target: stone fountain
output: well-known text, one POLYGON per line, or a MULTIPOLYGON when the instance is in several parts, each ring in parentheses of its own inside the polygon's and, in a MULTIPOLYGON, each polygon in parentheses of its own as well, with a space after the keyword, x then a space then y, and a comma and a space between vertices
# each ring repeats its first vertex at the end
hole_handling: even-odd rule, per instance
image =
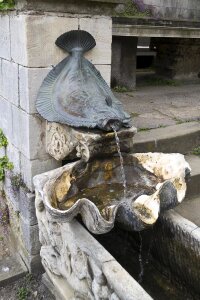
POLYGON ((56 159, 64 162, 63 167, 35 176, 34 181, 36 192, 36 210, 40 232, 41 252, 42 263, 49 278, 60 298, 65 299, 108 299, 112 300, 123 299, 152 299, 141 287, 94 238, 90 234, 84 227, 94 234, 103 234, 109 232, 117 224, 129 231, 140 231, 153 225, 161 214, 177 205, 184 199, 186 191, 186 184, 185 179, 190 172, 190 168, 183 155, 179 154, 147 153, 131 153, 136 128, 131 126, 130 117, 123 109, 121 103, 114 96, 101 75, 91 63, 84 57, 84 53, 95 47, 95 39, 88 33, 79 29, 62 34, 56 41, 56 45, 66 50, 70 55, 52 69, 45 79, 40 89, 36 106, 39 113, 47 120, 46 136, 46 151, 56 159), (81 218, 82 225, 75 218, 81 218))

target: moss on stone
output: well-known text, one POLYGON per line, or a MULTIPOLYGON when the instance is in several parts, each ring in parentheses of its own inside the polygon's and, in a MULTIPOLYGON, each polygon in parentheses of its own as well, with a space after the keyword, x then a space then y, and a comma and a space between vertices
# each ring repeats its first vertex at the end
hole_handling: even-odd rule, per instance
POLYGON ((136 4, 135 5, 134 0, 127 0, 125 6, 124 4, 124 8, 121 12, 117 13, 117 16, 122 17, 147 17, 151 15, 151 14, 149 10, 140 11, 140 10, 136 4))
POLYGON ((3 11, 13 9, 15 5, 15 1, 13 0, 0 0, 0 11, 3 11))

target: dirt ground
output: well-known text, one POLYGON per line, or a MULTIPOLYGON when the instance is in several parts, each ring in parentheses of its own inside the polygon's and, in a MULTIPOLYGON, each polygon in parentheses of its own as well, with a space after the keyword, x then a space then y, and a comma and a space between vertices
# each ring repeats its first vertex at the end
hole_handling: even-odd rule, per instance
POLYGON ((9 284, 4 287, 0 288, 0 300, 43 300, 41 299, 48 300, 55 300, 55 298, 49 291, 42 282, 42 276, 40 275, 36 277, 35 276, 31 274, 27 274, 24 278, 19 279, 13 283, 9 284))

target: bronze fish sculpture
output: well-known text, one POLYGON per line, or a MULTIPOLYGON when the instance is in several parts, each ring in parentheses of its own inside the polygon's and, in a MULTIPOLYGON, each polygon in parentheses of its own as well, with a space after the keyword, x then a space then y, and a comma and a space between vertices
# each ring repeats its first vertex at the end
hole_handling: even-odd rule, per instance
POLYGON ((36 105, 37 110, 42 117, 49 121, 65 124, 75 127, 98 128, 106 131, 118 130, 122 127, 130 127, 130 116, 123 110, 121 102, 116 98, 103 78, 100 73, 91 62, 84 58, 84 53, 95 47, 96 43, 92 35, 85 31, 81 30, 72 30, 61 35, 56 41, 56 45, 67 51, 69 55, 51 70, 41 85, 38 95, 36 105))

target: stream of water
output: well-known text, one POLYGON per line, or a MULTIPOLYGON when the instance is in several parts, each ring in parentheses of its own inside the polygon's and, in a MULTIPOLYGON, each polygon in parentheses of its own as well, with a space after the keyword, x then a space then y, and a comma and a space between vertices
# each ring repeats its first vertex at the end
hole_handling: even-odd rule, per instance
POLYGON ((120 147, 120 141, 116 130, 114 126, 112 126, 113 131, 114 131, 116 143, 117 149, 119 155, 120 161, 120 165, 121 171, 122 181, 124 189, 124 198, 126 197, 127 185, 127 183, 125 173, 124 166, 124 162, 120 147))

